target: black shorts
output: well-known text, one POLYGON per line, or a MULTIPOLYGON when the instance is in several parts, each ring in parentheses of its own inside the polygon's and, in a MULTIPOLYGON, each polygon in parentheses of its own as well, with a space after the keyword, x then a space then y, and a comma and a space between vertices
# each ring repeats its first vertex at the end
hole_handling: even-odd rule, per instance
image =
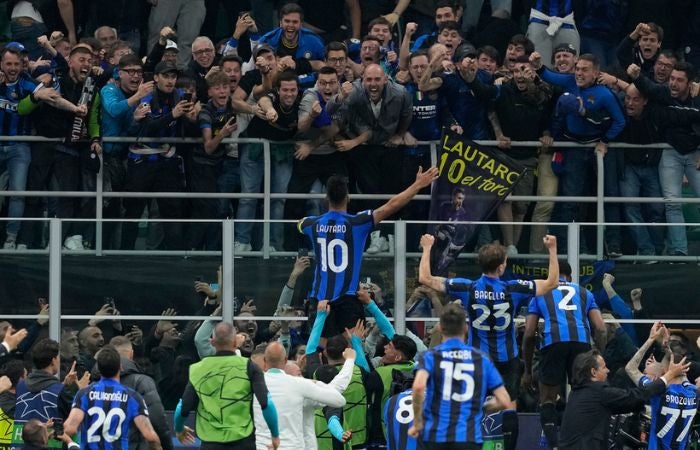
POLYGON ((520 359, 516 357, 510 360, 503 362, 493 362, 496 368, 500 374, 503 380, 505 388, 513 401, 517 400, 519 395, 521 379, 523 372, 523 364, 520 359))
MULTIPOLYGON (((322 333, 322 337, 329 338, 344 333, 346 328, 354 328, 358 320, 366 318, 363 304, 358 300, 356 296, 344 295, 330 302, 330 312, 326 319, 322 333)), ((316 306, 319 301, 315 300, 310 303, 310 313, 309 315, 310 321, 315 321, 317 311, 316 306)))
POLYGON ((567 376, 570 383, 572 376, 572 370, 573 362, 576 356, 587 351, 592 350, 590 344, 575 342, 560 342, 547 346, 540 350, 539 372, 539 381, 543 384, 550 386, 558 386, 567 381, 567 376))
POLYGON ((479 444, 470 442, 462 442, 464 443, 456 442, 439 443, 433 442, 424 442, 425 449, 428 450, 480 450, 483 448, 483 444, 479 444))

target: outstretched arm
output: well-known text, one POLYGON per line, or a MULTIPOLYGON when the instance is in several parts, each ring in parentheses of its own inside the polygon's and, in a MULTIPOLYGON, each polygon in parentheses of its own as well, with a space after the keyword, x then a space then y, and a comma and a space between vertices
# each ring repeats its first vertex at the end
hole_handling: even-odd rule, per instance
POLYGON ((546 294, 558 286, 559 278, 559 269, 557 257, 557 247, 556 238, 551 235, 546 235, 543 239, 545 247, 549 250, 549 265, 548 276, 546 280, 535 280, 536 290, 536 295, 538 296, 546 294))
POLYGON ((442 277, 432 276, 430 266, 430 252, 435 240, 434 236, 426 234, 421 237, 420 243, 422 247, 422 254, 419 266, 419 283, 429 287, 435 290, 443 293, 446 291, 445 286, 446 278, 442 277))
POLYGON ((662 335, 664 327, 658 320, 652 327, 649 337, 625 366, 625 370, 627 374, 634 383, 636 387, 643 375, 639 370, 639 366, 641 363, 642 359, 651 346, 652 346, 656 339, 662 335))
POLYGON ((433 167, 424 172, 420 166, 414 183, 406 189, 393 197, 386 203, 377 209, 373 211, 374 223, 376 224, 393 215, 402 208, 416 195, 424 188, 428 186, 438 178, 439 173, 437 168, 433 167))

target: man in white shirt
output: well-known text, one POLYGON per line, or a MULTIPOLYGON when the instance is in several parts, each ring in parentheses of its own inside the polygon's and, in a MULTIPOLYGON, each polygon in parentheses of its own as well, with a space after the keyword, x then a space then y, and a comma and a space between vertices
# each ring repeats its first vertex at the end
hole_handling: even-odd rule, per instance
MULTIPOLYGON (((265 378, 269 393, 275 404, 277 410, 280 433, 280 445, 279 450, 308 450, 305 436, 315 436, 313 428, 313 410, 324 406, 339 407, 344 406, 346 402, 341 392, 336 387, 335 383, 329 385, 300 377, 290 376, 284 372, 287 361, 285 348, 278 342, 273 342, 266 347, 265 354, 265 363, 266 369, 265 378), (311 420, 304 420, 307 410, 310 411, 311 420), (304 428, 310 426, 311 430, 307 432, 304 428)), ((254 410, 256 433, 256 446, 258 450, 266 450, 271 442, 270 432, 264 421, 259 405, 255 404, 254 410)), ((347 387, 354 362, 354 357, 345 363, 350 369, 341 371, 337 378, 341 378, 343 372, 347 372, 344 386, 347 387)))

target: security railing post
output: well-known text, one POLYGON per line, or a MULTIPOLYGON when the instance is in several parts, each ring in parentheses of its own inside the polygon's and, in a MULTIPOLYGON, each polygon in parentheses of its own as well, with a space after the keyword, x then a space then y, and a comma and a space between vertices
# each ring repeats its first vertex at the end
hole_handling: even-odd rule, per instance
POLYGON ((604 204, 605 200, 604 195, 604 155, 597 151, 595 151, 598 177, 597 176, 596 198, 596 221, 598 224, 596 228, 596 256, 598 260, 602 259, 604 254, 604 245, 605 241, 604 232, 605 226, 604 228, 605 217, 604 204))
POLYGON ((430 144, 430 151, 431 167, 433 167, 437 166, 438 157, 437 154, 437 147, 434 141, 433 140, 430 144))
POLYGON ((567 237, 568 235, 567 248, 568 261, 571 267, 572 275, 572 281, 575 283, 579 283, 579 260, 580 228, 580 224, 576 223, 569 223, 567 226, 568 230, 567 237))
POLYGON ((223 221, 222 228, 222 279, 220 288, 221 292, 222 310, 223 321, 232 323, 235 310, 234 301, 234 278, 233 274, 234 270, 233 239, 234 233, 234 220, 227 219, 223 221))
POLYGON ((395 294, 394 309, 394 326, 398 334, 405 334, 406 326, 406 231, 406 223, 403 221, 396 221, 394 225, 394 241, 395 245, 394 256, 394 290, 395 294))
POLYGON ((56 218, 52 218, 49 223, 50 227, 49 242, 49 298, 51 306, 49 309, 49 338, 59 342, 61 337, 61 270, 62 233, 62 224, 60 219, 56 218))
POLYGON ((270 234, 270 223, 271 201, 270 195, 271 193, 271 149, 269 140, 264 140, 263 144, 264 148, 264 177, 263 182, 264 188, 263 211, 263 217, 264 221, 263 226, 263 258, 268 260, 269 256, 270 234))
POLYGON ((103 186, 104 162, 103 158, 100 158, 100 169, 96 177, 96 196, 95 200, 96 204, 96 221, 95 225, 96 229, 95 234, 95 248, 97 256, 102 256, 103 242, 102 244, 103 228, 103 186))

